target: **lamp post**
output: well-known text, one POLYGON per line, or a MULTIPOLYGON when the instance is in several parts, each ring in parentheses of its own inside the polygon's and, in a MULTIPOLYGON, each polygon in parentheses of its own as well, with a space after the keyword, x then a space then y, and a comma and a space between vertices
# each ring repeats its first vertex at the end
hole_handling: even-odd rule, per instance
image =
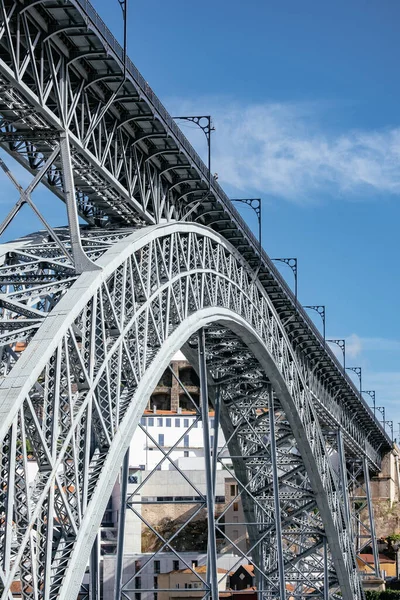
POLYGON ((393 421, 391 420, 386 420, 385 415, 385 407, 383 406, 377 406, 376 408, 382 415, 383 419, 381 422, 383 425, 383 427, 386 431, 386 426, 387 424, 390 428, 391 434, 392 443, 393 441, 393 421))
POLYGON ((328 339, 327 342, 336 344, 341 350, 343 355, 343 372, 345 372, 346 368, 346 344, 345 339, 328 339))
POLYGON ((207 141, 208 155, 208 160, 209 182, 208 180, 209 188, 209 192, 211 189, 211 132, 216 130, 215 129, 212 123, 212 119, 210 115, 201 115, 199 116, 182 116, 172 117, 176 120, 184 120, 193 123, 199 127, 203 132, 205 136, 207 141))
POLYGON ((393 443, 393 434, 394 436, 393 429, 393 421, 391 420, 384 421, 384 426, 388 425, 390 429, 391 433, 391 439, 393 443))
POLYGON ((385 418, 385 407, 383 406, 376 406, 376 410, 377 410, 382 414, 383 420, 384 422, 385 418))
POLYGON ((322 320, 323 326, 323 332, 324 346, 325 348, 326 338, 326 316, 325 305, 306 305, 302 308, 313 310, 319 314, 322 320))
POLYGON ((359 389, 360 399, 362 396, 362 371, 361 367, 346 367, 346 370, 352 371, 353 372, 358 376, 359 380, 359 389))
POLYGON ((293 257, 289 257, 291 258, 273 258, 270 260, 281 262, 285 264, 290 267, 292 271, 294 276, 295 288, 295 306, 297 310, 297 304, 298 282, 298 262, 297 258, 293 257))
POLYGON ((123 16, 123 24, 124 22, 123 29, 124 27, 123 34, 123 47, 124 69, 124 79, 125 81, 127 66, 127 16, 128 4, 128 0, 117 0, 121 8, 123 16))
POLYGON ((376 420, 376 394, 374 390, 363 390, 362 392, 363 394, 367 394, 372 398, 373 404, 374 417, 376 420))
POLYGON ((238 202, 246 205, 250 207, 255 213, 257 217, 258 221, 258 230, 259 252, 260 264, 261 266, 262 254, 262 206, 260 198, 243 199, 237 198, 233 198, 230 202, 238 202))

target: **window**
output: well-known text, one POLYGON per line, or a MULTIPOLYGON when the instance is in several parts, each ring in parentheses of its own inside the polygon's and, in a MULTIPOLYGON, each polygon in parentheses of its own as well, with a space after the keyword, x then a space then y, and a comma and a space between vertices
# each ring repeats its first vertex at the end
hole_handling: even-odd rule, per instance
POLYGON ((189 427, 189 419, 185 418, 184 421, 184 427, 187 428, 189 427))
POLYGON ((158 427, 162 427, 163 425, 163 418, 157 418, 157 425, 158 427))
POLYGON ((154 600, 158 600, 158 594, 156 593, 154 593, 154 600))
POLYGON ((158 437, 158 443, 160 446, 164 446, 164 434, 159 434, 158 437))
POLYGON ((155 418, 151 417, 147 419, 148 421, 148 426, 150 427, 154 426, 154 419, 155 418))
POLYGON ((233 530, 233 541, 237 540, 239 536, 238 535, 238 530, 233 530))
POLYGON ((196 428, 198 427, 198 422, 196 419, 193 424, 193 427, 196 428))
POLYGON ((166 418, 166 427, 171 427, 171 418, 166 418))
POLYGON ((230 485, 230 494, 231 496, 235 496, 236 494, 236 485, 230 485))
POLYGON ((225 496, 216 496, 215 502, 218 503, 224 503, 225 501, 225 496))
POLYGON ((236 512, 238 511, 238 502, 234 502, 233 505, 233 511, 236 512))
POLYGON ((190 451, 186 450, 184 452, 184 457, 189 457, 189 452, 190 451))
POLYGON ((141 425, 146 426, 146 421, 148 420, 144 417, 142 417, 141 420, 141 425))
POLYGON ((141 594, 139 593, 135 593, 135 600, 141 600, 141 594))
POLYGON ((160 562, 159 560, 155 560, 154 563, 154 573, 159 574, 160 574, 160 562))
POLYGON ((180 427, 180 420, 181 419, 177 418, 175 420, 175 427, 178 428, 180 427))
POLYGON ((189 447, 189 435, 185 435, 184 438, 184 445, 185 447, 189 447))
MULTIPOLYGON (((179 570, 179 560, 173 560, 173 570, 175 571, 179 570)), ((179 584, 178 585, 179 587, 179 584)))
POLYGON ((154 575, 153 584, 154 589, 158 589, 158 578, 159 577, 155 576, 154 575))
POLYGON ((178 582, 176 585, 177 590, 178 589, 180 588, 180 584, 178 582))
POLYGON ((214 419, 210 419, 210 428, 212 428, 213 430, 214 426, 214 419))
POLYGON ((192 560, 192 568, 195 569, 198 565, 198 560, 192 560))
POLYGON ((210 438, 210 444, 212 450, 214 443, 214 436, 211 435, 210 438))
POLYGON ((139 576, 135 578, 135 589, 140 589, 141 587, 141 577, 139 576))

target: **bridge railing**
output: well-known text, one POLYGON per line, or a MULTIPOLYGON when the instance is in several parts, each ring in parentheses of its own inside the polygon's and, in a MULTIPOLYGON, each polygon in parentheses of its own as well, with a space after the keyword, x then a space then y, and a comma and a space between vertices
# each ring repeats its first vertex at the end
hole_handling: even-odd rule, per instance
MULTIPOLYGON (((215 195, 220 201, 226 211, 251 244, 255 253, 260 251, 258 240, 219 184, 210 175, 209 170, 191 144, 129 57, 126 58, 127 71, 136 85, 143 93, 146 100, 150 102, 158 114, 194 163, 196 167, 202 174, 207 182, 211 180, 211 187, 215 195)), ((263 248, 261 254, 265 265, 290 299, 293 305, 293 310, 297 310, 320 344, 321 350, 326 352, 338 370, 342 372, 343 368, 332 350, 327 346, 318 330, 304 309, 298 303, 292 291, 263 248)), ((101 35, 106 43, 114 53, 123 67, 124 52, 122 47, 88 0, 75 0, 76 4, 81 8, 93 25, 95 31, 101 35)), ((377 426, 389 441, 389 437, 384 429, 376 420, 371 408, 360 395, 359 391, 349 376, 343 372, 344 378, 354 394, 359 397, 362 404, 377 426)))

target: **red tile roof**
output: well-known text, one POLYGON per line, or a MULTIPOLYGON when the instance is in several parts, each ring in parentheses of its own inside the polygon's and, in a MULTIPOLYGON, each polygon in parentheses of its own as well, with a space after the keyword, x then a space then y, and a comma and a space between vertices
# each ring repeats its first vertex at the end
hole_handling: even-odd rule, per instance
MULTIPOLYGON (((364 553, 359 555, 359 556, 364 562, 368 564, 372 564, 374 563, 374 559, 373 554, 370 554, 364 553)), ((396 562, 394 559, 390 558, 383 554, 379 553, 379 561, 382 563, 388 563, 392 564, 396 562)))

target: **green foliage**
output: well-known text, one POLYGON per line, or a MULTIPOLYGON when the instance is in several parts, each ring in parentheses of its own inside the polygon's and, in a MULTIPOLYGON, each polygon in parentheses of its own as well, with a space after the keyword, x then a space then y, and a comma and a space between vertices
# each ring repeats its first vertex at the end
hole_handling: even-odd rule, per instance
POLYGON ((400 590, 395 590, 389 589, 384 591, 368 590, 365 591, 366 600, 400 600, 400 590))
POLYGON ((387 540, 391 543, 395 543, 399 541, 400 541, 400 534, 398 533, 394 533, 387 536, 387 540))
MULTIPOLYGON (((169 517, 164 517, 154 528, 163 538, 168 540, 175 535, 169 546, 179 552, 189 551, 206 552, 207 550, 208 532, 207 519, 201 519, 190 521, 176 536, 175 534, 183 524, 178 520, 174 520, 169 517)), ((158 551, 163 545, 162 540, 150 530, 146 530, 143 534, 142 539, 142 551, 148 552, 151 551, 158 551)), ((166 551, 170 550, 167 546, 166 551)))
POLYGON ((381 592, 374 590, 366 590, 365 593, 366 600, 380 600, 380 596, 381 592))

